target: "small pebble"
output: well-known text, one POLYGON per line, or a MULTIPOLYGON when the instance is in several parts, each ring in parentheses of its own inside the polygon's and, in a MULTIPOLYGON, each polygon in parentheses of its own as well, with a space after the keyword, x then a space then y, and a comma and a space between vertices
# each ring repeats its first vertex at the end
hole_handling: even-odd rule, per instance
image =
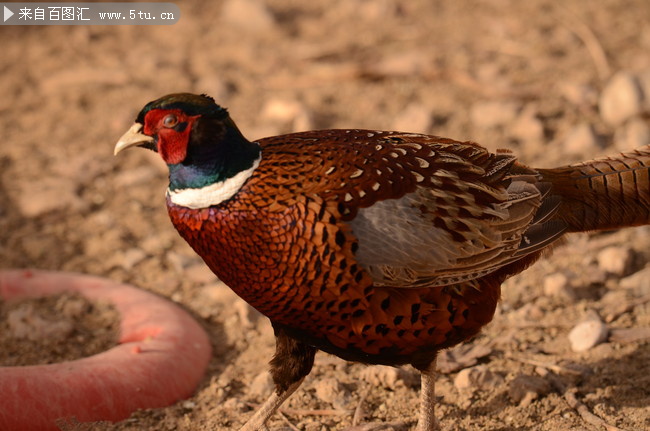
POLYGON ((509 383, 508 393, 511 399, 516 402, 522 404, 524 403, 529 404, 532 400, 548 394, 552 388, 548 381, 541 377, 521 374, 519 375, 509 383))
POLYGON ((583 123, 570 130, 564 139, 564 149, 568 154, 584 156, 598 152, 602 146, 602 142, 590 124, 583 123))
POLYGON ((574 352, 582 352, 590 349, 603 342, 607 339, 608 331, 606 324, 596 317, 591 317, 589 319, 577 324, 570 332, 568 336, 571 348, 574 352))
POLYGON ((612 126, 617 126, 641 112, 643 96, 641 88, 636 78, 632 74, 622 71, 614 75, 607 84, 601 93, 599 103, 600 114, 603 120, 608 124, 612 126))
POLYGON ((223 4, 221 14, 221 19, 225 22, 234 26, 241 30, 259 33, 272 30, 276 26, 276 21, 274 16, 264 2, 257 0, 228 0, 223 4))
POLYGON ((392 130, 417 133, 427 133, 431 127, 433 115, 430 109, 418 103, 412 103, 405 108, 396 118, 392 126, 392 130))
POLYGON ((363 369, 360 374, 360 378, 374 386, 380 386, 389 389, 394 389, 401 384, 405 384, 407 386, 417 386, 419 383, 419 376, 414 373, 398 368, 384 366, 379 365, 369 366, 363 369))
POLYGON ((574 300, 576 296, 574 291, 570 285, 569 280, 565 274, 559 272, 546 276, 544 279, 544 294, 551 297, 564 300, 574 300))
POLYGON ((287 126, 290 131, 303 131, 313 129, 312 115, 302 103, 295 100, 271 99, 263 107, 261 113, 262 118, 273 123, 280 123, 280 126, 287 126))
MULTIPOLYGON (((604 320, 607 324, 615 320, 615 319, 628 311, 631 296, 629 291, 624 289, 615 289, 613 290, 609 290, 600 298, 600 313, 604 316, 604 320)), ((611 339, 611 335, 608 339, 611 339)))
POLYGON ((648 122, 639 118, 632 119, 623 126, 617 129, 614 136, 614 142, 617 149, 622 152, 627 152, 639 147, 650 144, 650 126, 648 122))
POLYGON ((535 108, 528 106, 518 116, 510 128, 510 132, 512 136, 522 141, 529 142, 540 142, 544 137, 544 127, 542 121, 537 116, 537 112, 535 108))
POLYGON ((504 126, 514 121, 519 111, 519 105, 514 102, 504 101, 485 101, 476 103, 471 107, 470 116, 472 123, 480 127, 488 128, 495 127, 504 126))
POLYGON ((316 396, 323 402, 328 403, 337 408, 344 408, 350 403, 350 392, 340 383, 338 379, 331 377, 333 378, 325 378, 318 381, 314 384, 316 396))
POLYGON ((197 407, 197 405, 195 402, 188 400, 187 400, 182 403, 182 407, 186 409, 191 410, 197 407))
POLYGON ((464 369, 459 372, 454 379, 454 386, 460 390, 482 390, 498 388, 504 381, 503 377, 493 372, 485 365, 479 365, 474 367, 464 369))
POLYGON ((439 372, 447 374, 475 365, 479 359, 489 356, 492 352, 492 348, 486 344, 478 343, 466 343, 458 345, 453 348, 445 350, 439 353, 437 363, 437 368, 439 372))
POLYGON ((604 271, 618 276, 622 276, 629 270, 633 257, 633 252, 629 247, 623 246, 610 246, 600 251, 597 256, 598 266, 604 271))

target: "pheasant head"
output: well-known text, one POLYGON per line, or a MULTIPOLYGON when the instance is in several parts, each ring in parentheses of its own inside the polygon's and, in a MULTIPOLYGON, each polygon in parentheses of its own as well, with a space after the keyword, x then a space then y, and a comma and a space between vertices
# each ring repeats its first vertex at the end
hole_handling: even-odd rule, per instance
POLYGON ((137 146, 147 148, 157 152, 168 166, 170 183, 168 194, 172 202, 192 208, 199 208, 217 204, 233 195, 257 166, 261 157, 260 146, 245 139, 226 110, 215 103, 210 96, 185 93, 170 94, 146 104, 137 116, 135 124, 120 138, 114 150, 115 155, 127 148, 137 146))

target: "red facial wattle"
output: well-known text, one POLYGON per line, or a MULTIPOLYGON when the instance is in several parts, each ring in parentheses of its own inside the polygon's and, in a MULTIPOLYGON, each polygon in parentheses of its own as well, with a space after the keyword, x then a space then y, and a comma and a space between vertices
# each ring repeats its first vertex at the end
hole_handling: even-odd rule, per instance
POLYGON ((189 136, 194 122, 199 116, 189 116, 177 109, 155 109, 146 114, 144 125, 144 134, 151 136, 157 136, 157 150, 167 165, 182 163, 187 154, 187 148, 189 141, 189 136), (166 127, 164 124, 164 119, 171 114, 176 116, 178 120, 176 124, 181 124, 185 123, 185 127, 178 130, 178 127, 166 127))

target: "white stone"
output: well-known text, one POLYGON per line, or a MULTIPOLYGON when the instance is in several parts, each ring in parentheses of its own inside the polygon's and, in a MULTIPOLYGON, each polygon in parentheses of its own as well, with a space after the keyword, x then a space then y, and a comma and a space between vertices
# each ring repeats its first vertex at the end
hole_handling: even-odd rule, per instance
POLYGON ((564 140, 564 149, 568 154, 577 155, 584 157, 588 155, 592 155, 600 150, 602 144, 600 139, 596 134, 593 128, 590 124, 584 123, 574 127, 568 132, 564 140))
POLYGON ((181 404, 184 409, 191 410, 197 407, 197 403, 194 403, 196 402, 189 400, 185 400, 187 401, 183 401, 182 404, 181 404))
POLYGON ((622 152, 626 152, 642 146, 650 144, 650 126, 647 121, 639 118, 634 118, 629 121, 623 126, 617 129, 614 136, 614 142, 617 149, 622 152))
POLYGON ((582 352, 590 349, 606 340, 608 335, 608 327, 598 318, 593 317, 576 325, 570 332, 568 336, 571 348, 574 352, 582 352))
POLYGON ((560 299, 566 299, 571 300, 575 299, 575 293, 569 283, 568 277, 564 274, 559 272, 546 276, 544 279, 544 294, 548 296, 560 299))
POLYGON ((603 120, 608 124, 612 126, 617 126, 641 112, 643 96, 638 80, 631 74, 625 71, 621 71, 614 75, 609 81, 601 93, 599 103, 600 114, 603 120))
POLYGON ((629 247, 621 246, 610 246, 600 251, 597 256, 598 265, 603 271, 620 276, 625 274, 628 270, 632 261, 633 253, 629 247))
POLYGON ((262 1, 256 0, 228 0, 222 5, 221 17, 223 21, 240 29, 252 32, 262 32, 271 30, 275 26, 276 22, 275 17, 269 9, 262 1))

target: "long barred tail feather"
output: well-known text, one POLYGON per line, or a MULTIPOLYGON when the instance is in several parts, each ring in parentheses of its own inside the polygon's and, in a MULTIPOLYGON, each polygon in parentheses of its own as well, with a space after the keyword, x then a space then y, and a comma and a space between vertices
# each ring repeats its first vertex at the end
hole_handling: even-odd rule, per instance
POLYGON ((543 180, 552 183, 552 195, 561 197, 561 202, 555 217, 567 223, 569 232, 616 229, 624 227, 650 224, 650 144, 632 151, 615 156, 552 169, 539 169, 543 180))

